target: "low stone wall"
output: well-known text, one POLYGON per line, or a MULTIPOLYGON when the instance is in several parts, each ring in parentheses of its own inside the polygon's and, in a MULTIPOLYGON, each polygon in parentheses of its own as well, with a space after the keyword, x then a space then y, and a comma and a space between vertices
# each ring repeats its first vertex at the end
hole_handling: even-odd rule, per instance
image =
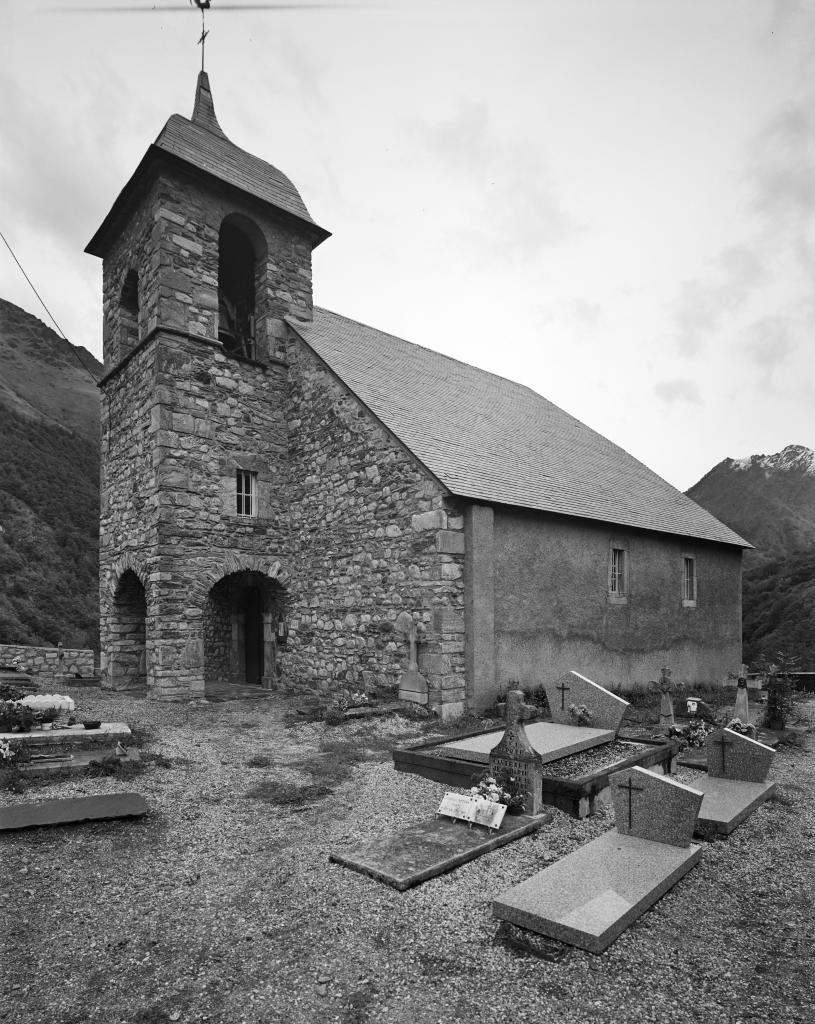
POLYGON ((59 647, 35 647, 19 645, 0 645, 0 668, 12 667, 14 659, 19 658, 22 670, 40 683, 64 679, 71 679, 79 676, 85 678, 95 676, 94 653, 91 649, 70 649, 59 647))

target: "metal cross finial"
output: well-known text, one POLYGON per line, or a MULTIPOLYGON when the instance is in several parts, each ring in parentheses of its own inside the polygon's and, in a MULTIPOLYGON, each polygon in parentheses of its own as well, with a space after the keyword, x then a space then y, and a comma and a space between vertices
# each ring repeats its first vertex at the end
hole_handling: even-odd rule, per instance
POLYGON ((201 71, 205 71, 205 40, 209 32, 205 26, 205 11, 209 9, 211 4, 211 0, 190 0, 190 4, 195 4, 201 12, 202 20, 202 31, 198 43, 202 49, 201 71))
POLYGON ((644 787, 638 787, 633 785, 631 777, 630 775, 625 784, 619 784, 617 788, 622 788, 627 790, 628 798, 628 824, 629 832, 632 828, 632 793, 635 791, 644 791, 644 787))

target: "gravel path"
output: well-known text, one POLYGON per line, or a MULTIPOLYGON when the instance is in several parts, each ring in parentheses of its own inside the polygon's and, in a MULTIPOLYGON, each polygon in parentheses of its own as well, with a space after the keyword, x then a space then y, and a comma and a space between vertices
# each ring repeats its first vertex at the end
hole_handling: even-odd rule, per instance
MULTIPOLYGON (((2 803, 132 790, 143 793, 152 809, 147 819, 0 835, 0 1019, 22 1024, 162 1024, 173 1021, 379 1024, 653 1022, 661 1024, 765 1022, 811 1023, 815 1020, 813 891, 815 744, 810 733, 807 749, 782 749, 773 766, 780 793, 726 840, 705 844, 702 862, 601 957, 568 948, 561 960, 551 963, 496 943, 491 899, 612 826, 610 810, 580 822, 560 812, 540 831, 404 894, 327 861, 329 853, 431 816, 446 787, 394 770, 388 760, 363 762, 332 794, 305 805, 276 806, 245 794, 266 784, 308 783, 308 764, 338 760, 343 738, 374 745, 390 729, 395 744, 416 737, 415 723, 389 718, 328 728, 319 723, 284 728, 284 704, 271 701, 167 706, 87 690, 75 692, 81 714, 153 728, 144 749, 155 757, 136 778, 84 777, 39 786, 24 796, 0 793, 2 803)), ((685 768, 678 777, 691 783, 695 773, 685 768)))

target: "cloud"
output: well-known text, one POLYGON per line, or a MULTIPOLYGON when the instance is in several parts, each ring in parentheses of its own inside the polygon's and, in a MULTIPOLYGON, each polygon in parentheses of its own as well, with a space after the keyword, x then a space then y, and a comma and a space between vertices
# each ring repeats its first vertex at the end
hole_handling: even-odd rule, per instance
POLYGON ((695 382, 688 378, 675 378, 657 383, 653 389, 656 396, 666 402, 671 403, 678 401, 684 401, 696 404, 701 404, 701 397, 695 382))
POLYGON ((712 265, 710 279, 697 278, 682 283, 674 311, 679 349, 684 356, 693 356, 699 352, 709 335, 713 333, 761 287, 767 278, 767 269, 755 250, 746 245, 734 245, 722 251, 712 265))
POLYGON ((466 221, 455 232, 459 244, 494 262, 497 249, 504 259, 514 261, 526 259, 566 240, 578 229, 578 224, 560 201, 548 166, 534 147, 524 140, 507 140, 498 135, 485 104, 466 104, 452 118, 432 125, 411 124, 413 132, 436 163, 444 165, 456 178, 455 192, 464 202, 466 221))
POLYGON ((740 348, 769 379, 773 371, 786 362, 796 347, 792 322, 788 318, 776 315, 768 315, 755 322, 748 328, 746 340, 741 343, 740 348))

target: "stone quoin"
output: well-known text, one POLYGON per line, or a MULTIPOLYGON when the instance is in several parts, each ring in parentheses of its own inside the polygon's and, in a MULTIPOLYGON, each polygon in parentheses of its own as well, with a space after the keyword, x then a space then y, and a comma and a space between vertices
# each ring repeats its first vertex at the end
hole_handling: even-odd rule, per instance
POLYGON ((313 306, 311 254, 330 234, 313 220, 295 186, 279 170, 231 143, 216 118, 208 77, 200 73, 192 118, 173 115, 147 152, 86 249, 103 260, 102 496, 100 530, 102 681, 109 688, 141 688, 160 699, 185 699, 225 685, 314 690, 397 688, 408 668, 427 685, 414 691, 444 717, 487 705, 512 684, 531 688, 576 668, 612 687, 645 683, 667 659, 689 684, 722 681, 740 661, 740 570, 745 541, 620 449, 527 388, 313 306), (394 627, 407 614, 416 629, 394 627))

